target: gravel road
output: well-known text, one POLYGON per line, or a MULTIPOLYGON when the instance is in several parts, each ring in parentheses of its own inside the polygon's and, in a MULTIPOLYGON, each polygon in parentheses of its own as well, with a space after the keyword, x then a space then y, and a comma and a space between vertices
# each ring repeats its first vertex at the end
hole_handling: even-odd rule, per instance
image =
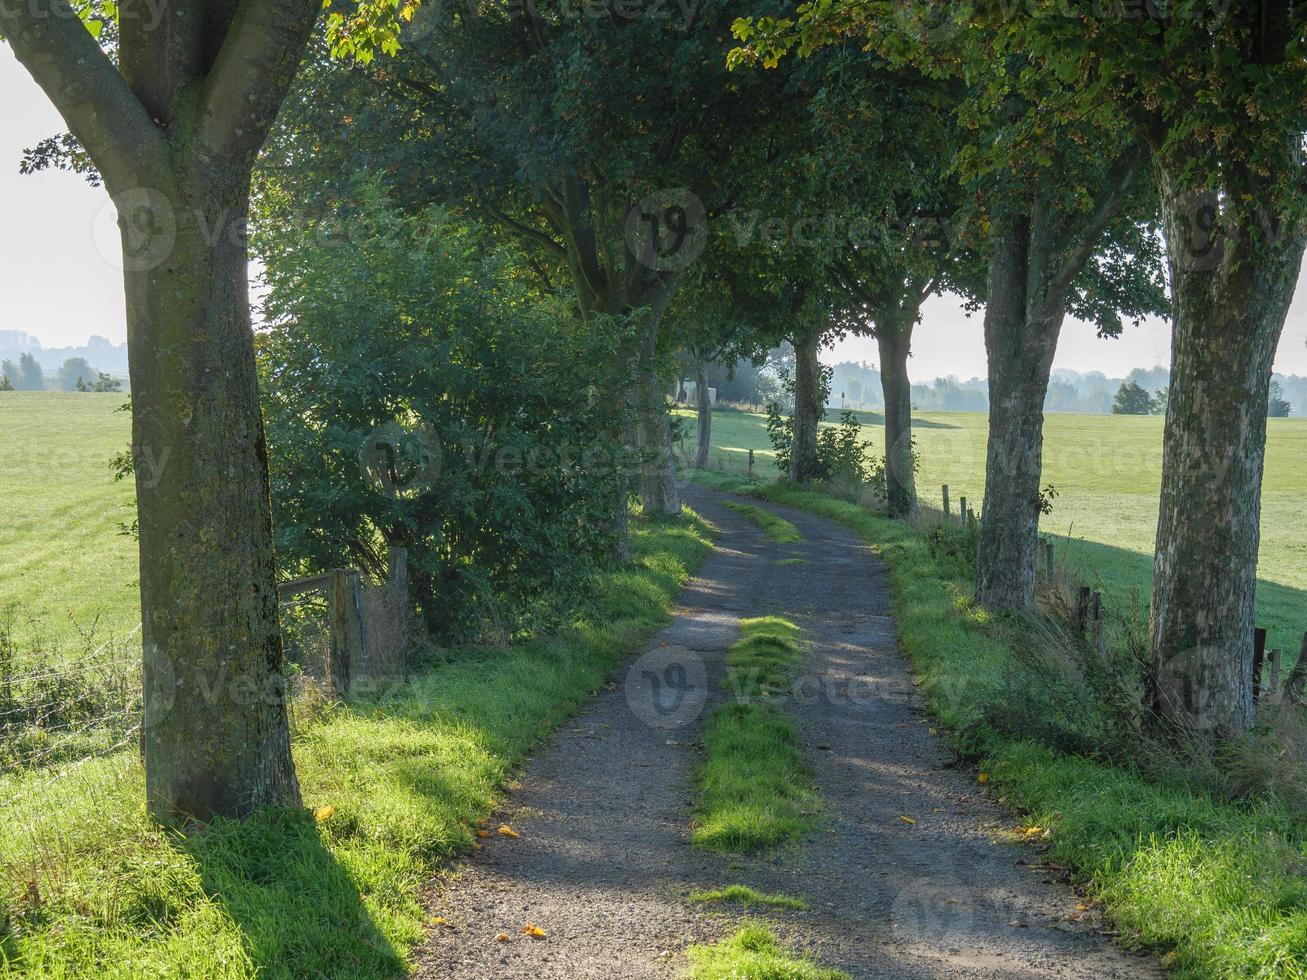
POLYGON ((671 978, 685 975, 687 946, 731 935, 750 915, 734 910, 690 904, 687 893, 737 882, 807 898, 811 909, 761 914, 782 942, 857 978, 1140 978, 1164 975, 1153 961, 1113 946, 1099 916, 1048 870, 1033 847, 1013 841, 1014 820, 982 795, 974 771, 956 767, 948 747, 933 734, 896 641, 885 565, 851 533, 824 519, 762 502, 800 528, 799 544, 774 544, 749 519, 722 506, 722 496, 691 487, 686 501, 719 529, 718 546, 683 593, 674 619, 611 684, 528 764, 506 807, 489 826, 508 823, 520 837, 495 836, 431 884, 427 898, 431 916, 441 918, 417 956, 416 975, 426 978, 671 978), (688 845, 693 773, 702 749, 698 741, 703 715, 722 699, 723 659, 743 617, 782 614, 802 626, 811 646, 790 702, 823 803, 821 825, 806 842, 757 859, 701 852, 688 845), (546 932, 542 939, 522 934, 528 921, 546 932))

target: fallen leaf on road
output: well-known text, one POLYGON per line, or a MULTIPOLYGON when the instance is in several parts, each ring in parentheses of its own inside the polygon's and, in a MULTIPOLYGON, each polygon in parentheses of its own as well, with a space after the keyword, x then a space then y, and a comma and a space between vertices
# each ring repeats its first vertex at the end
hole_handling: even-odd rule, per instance
POLYGON ((547 934, 543 929, 534 923, 528 922, 522 929, 523 934, 536 938, 545 938, 547 934))
POLYGON ((900 815, 899 819, 906 824, 910 825, 914 825, 918 822, 916 820, 910 817, 904 815, 900 815))
POLYGON ((482 829, 478 829, 476 832, 476 837, 480 839, 486 839, 492 836, 489 831, 482 829))
POLYGON ((494 937, 497 942, 506 943, 510 941, 510 938, 508 934, 503 932, 500 932, 494 937))
POLYGON ((445 918, 440 916, 435 916, 430 919, 430 925, 435 926, 442 926, 447 925, 445 918))
POLYGON ((978 774, 978 782, 983 784, 989 782, 989 777, 986 773, 982 772, 978 774))
POLYGON ((520 834, 507 824, 501 824, 497 829, 498 834, 505 837, 516 838, 520 837, 520 834))

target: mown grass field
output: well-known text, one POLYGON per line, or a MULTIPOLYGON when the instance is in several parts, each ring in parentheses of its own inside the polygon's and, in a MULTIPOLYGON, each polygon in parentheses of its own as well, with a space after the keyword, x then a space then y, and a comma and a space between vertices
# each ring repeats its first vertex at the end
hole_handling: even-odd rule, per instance
MULTIPOLYGON (((1102 589, 1111 607, 1123 611, 1135 600, 1146 606, 1151 576, 1161 465, 1163 418, 1150 416, 1048 414, 1045 422, 1044 481, 1059 490, 1052 515, 1043 520, 1044 532, 1065 538, 1057 550, 1079 578, 1102 589)), ((1269 644, 1295 659, 1307 624, 1307 419, 1270 419, 1263 494, 1258 606, 1259 623, 1270 630, 1269 644)), ((987 416, 982 413, 922 413, 915 417, 915 437, 921 464, 917 485, 923 502, 939 507, 943 483, 948 485, 955 510, 960 495, 980 514, 983 491, 987 416)), ((776 476, 763 415, 721 410, 714 415, 711 466, 742 470, 750 447, 755 450, 755 469, 764 477, 776 476)), ((864 435, 877 451, 883 451, 883 417, 873 412, 858 412, 864 435)))
POLYGON ((130 480, 115 483, 109 459, 130 444, 130 416, 117 410, 126 401, 123 394, 0 392, 0 508, 0 612, 12 605, 15 614, 14 633, 22 650, 35 638, 71 646, 79 644, 78 632, 94 628, 103 639, 128 633, 139 621, 137 542, 118 533, 118 524, 133 519, 134 488, 130 480))

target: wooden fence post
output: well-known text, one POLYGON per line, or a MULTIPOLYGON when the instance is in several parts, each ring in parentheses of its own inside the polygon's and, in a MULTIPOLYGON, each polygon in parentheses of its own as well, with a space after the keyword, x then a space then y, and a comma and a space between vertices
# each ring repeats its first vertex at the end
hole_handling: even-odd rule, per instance
POLYGON ((362 665, 366 659, 366 628, 363 615, 361 577, 357 570, 337 569, 330 572, 328 590, 330 622, 330 638, 327 662, 325 666, 325 684, 333 696, 343 697, 349 689, 352 669, 355 663, 362 665))
POLYGON ((968 506, 967 513, 967 524, 969 527, 977 523, 977 519, 973 509, 968 506))
POLYGON ((950 503, 949 488, 946 483, 942 488, 943 512, 946 519, 950 517, 950 503))
POLYGON ((966 527, 968 509, 967 504, 967 498, 964 496, 959 496, 959 520, 962 525, 966 527))
POLYGON ((1268 686, 1272 703, 1277 703, 1279 699, 1282 653, 1278 648, 1269 652, 1269 681, 1268 686))
POLYGON ((1076 614, 1078 627, 1082 633, 1087 629, 1089 612, 1090 598, 1090 587, 1082 585, 1078 588, 1077 599, 1076 614))
POLYGON ((1304 632, 1299 658, 1289 675, 1284 688, 1284 701, 1290 704, 1296 704, 1301 701, 1304 688, 1307 684, 1307 632, 1304 632))
POLYGON ((748 448, 748 478, 752 479, 754 468, 754 448, 748 448))
POLYGON ((1261 692, 1261 679, 1263 670, 1267 635, 1267 629, 1254 627, 1254 636, 1253 664, 1252 679, 1252 692, 1254 704, 1259 701, 1261 692))
POLYGON ((1092 594, 1091 603, 1093 642, 1095 648, 1100 655, 1104 655, 1106 651, 1104 632, 1102 594, 1096 589, 1092 594))

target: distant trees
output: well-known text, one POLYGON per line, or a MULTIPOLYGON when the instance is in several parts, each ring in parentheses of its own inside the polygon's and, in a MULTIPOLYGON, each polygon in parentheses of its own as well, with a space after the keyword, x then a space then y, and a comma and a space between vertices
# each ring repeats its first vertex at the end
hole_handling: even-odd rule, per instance
POLYGON ((14 389, 12 384, 6 374, 0 373, 0 391, 13 391, 14 389))
POLYGON ((28 391, 39 391, 44 389, 44 377, 41 367, 32 354, 26 352, 20 356, 18 364, 5 358, 0 368, 11 390, 28 391))
POLYGON ((1289 401, 1284 398, 1282 385, 1277 381, 1272 381, 1269 387, 1268 410, 1268 417, 1279 418, 1289 417, 1292 407, 1289 401))
POLYGON ((89 386, 94 384, 98 380, 99 372, 90 365, 84 358, 77 357, 64 360, 57 374, 57 381, 59 389, 66 392, 89 390, 89 386))
POLYGON ((1113 414, 1124 415, 1144 415, 1153 414, 1155 406, 1154 398, 1141 386, 1135 382, 1129 381, 1122 384, 1115 395, 1112 408, 1113 414))

